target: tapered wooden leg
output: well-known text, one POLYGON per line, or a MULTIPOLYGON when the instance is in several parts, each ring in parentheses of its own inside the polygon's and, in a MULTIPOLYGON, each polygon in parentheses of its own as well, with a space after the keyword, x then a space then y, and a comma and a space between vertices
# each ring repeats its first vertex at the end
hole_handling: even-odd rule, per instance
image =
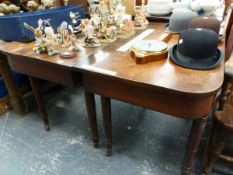
POLYGON ((2 54, 0 54, 0 73, 3 79, 9 95, 10 99, 10 103, 12 108, 15 113, 21 116, 27 113, 27 107, 26 103, 20 94, 18 90, 12 75, 12 73, 7 60, 6 56, 5 56, 2 54))
POLYGON ((97 124, 96 109, 94 95, 93 93, 85 92, 86 105, 89 121, 91 127, 92 135, 92 140, 95 148, 98 148, 99 144, 99 140, 98 133, 97 124))
POLYGON ((38 79, 34 77, 29 77, 29 78, 31 85, 34 97, 35 97, 38 108, 40 113, 41 113, 44 124, 44 128, 47 132, 49 129, 49 124, 47 112, 43 99, 43 95, 41 89, 40 82, 39 84, 39 79, 38 79))
POLYGON ((192 129, 191 130, 188 143, 185 157, 184 162, 182 168, 182 175, 189 175, 191 171, 193 162, 196 154, 198 150, 199 145, 203 135, 205 127, 207 123, 207 117, 203 117, 205 118, 198 119, 193 121, 192 129))
POLYGON ((103 121, 105 133, 106 152, 106 156, 111 156, 112 154, 112 131, 111 114, 111 102, 110 98, 105 97, 101 96, 102 113, 103 117, 103 121))
POLYGON ((217 130, 214 130, 212 135, 211 140, 208 146, 211 152, 212 153, 208 155, 207 162, 204 166, 203 175, 207 175, 210 174, 213 168, 215 163, 221 154, 222 151, 225 145, 225 134, 223 134, 219 129, 215 129, 217 130))

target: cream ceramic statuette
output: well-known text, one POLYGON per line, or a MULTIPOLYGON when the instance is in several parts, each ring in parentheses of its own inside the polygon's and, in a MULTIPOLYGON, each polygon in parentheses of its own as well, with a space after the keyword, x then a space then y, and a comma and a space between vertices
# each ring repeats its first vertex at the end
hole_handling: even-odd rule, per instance
POLYGON ((134 22, 135 30, 145 30, 149 23, 146 17, 146 15, 143 9, 139 9, 141 10, 135 10, 135 15, 134 22))
POLYGON ((37 28, 33 28, 33 27, 26 23, 24 23, 25 28, 29 29, 30 30, 34 33, 36 39, 35 44, 35 48, 34 46, 33 51, 37 54, 46 53, 51 56, 57 54, 58 52, 58 47, 59 43, 57 40, 56 35, 54 32, 54 31, 51 26, 49 21, 42 21, 41 18, 38 22, 38 26, 37 28), (43 23, 45 27, 43 28, 43 23))

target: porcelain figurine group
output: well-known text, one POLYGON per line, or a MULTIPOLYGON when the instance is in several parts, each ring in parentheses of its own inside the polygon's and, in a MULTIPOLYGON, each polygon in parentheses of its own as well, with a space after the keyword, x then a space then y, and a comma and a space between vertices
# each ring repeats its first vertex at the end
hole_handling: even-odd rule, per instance
POLYGON ((35 36, 35 46, 32 50, 37 54, 43 53, 47 53, 51 56, 58 53, 60 48, 63 47, 67 48, 68 51, 72 51, 81 50, 82 48, 74 33, 73 27, 66 22, 64 21, 58 28, 56 33, 55 33, 53 28, 52 28, 50 23, 49 20, 43 20, 39 19, 37 28, 33 28, 33 27, 26 23, 23 23, 25 27, 33 32, 35 36))
MULTIPOLYGON (((136 11, 135 15, 135 19, 133 22, 131 15, 129 15, 125 14, 125 8, 122 3, 121 0, 117 0, 114 2, 116 3, 111 5, 110 3, 105 1, 106 0, 101 0, 98 5, 92 5, 90 8, 90 13, 91 19, 88 20, 88 24, 85 25, 84 30, 86 35, 86 39, 85 42, 87 47, 98 46, 102 43, 110 43, 115 41, 119 38, 128 38, 134 35, 135 34, 135 30, 144 30, 148 24, 144 10, 140 10, 136 11), (88 38, 92 38, 91 40, 88 38)), ((87 22, 81 22, 84 24, 87 22)))
POLYGON ((58 29, 54 33, 54 30, 51 26, 49 20, 39 20, 37 28, 34 28, 28 24, 24 24, 25 27, 30 30, 34 33, 36 39, 36 43, 33 51, 37 54, 44 52, 48 52, 48 55, 53 55, 59 52, 59 47, 67 48, 68 51, 73 51, 82 50, 82 46, 87 47, 99 47, 103 43, 111 43, 115 41, 119 38, 128 38, 134 35, 136 30, 144 30, 148 24, 148 21, 146 20, 146 16, 143 10, 137 10, 135 13, 135 19, 133 22, 131 15, 128 15, 122 12, 123 6, 122 7, 119 0, 112 6, 111 8, 109 4, 107 5, 104 0, 101 0, 99 5, 95 5, 91 6, 90 11, 91 19, 82 19, 79 25, 76 25, 80 22, 77 19, 77 14, 70 12, 70 18, 73 25, 68 25, 67 21, 63 21, 58 29), (76 33, 80 33, 84 35, 84 43, 85 44, 81 45, 81 38, 77 40, 76 33))

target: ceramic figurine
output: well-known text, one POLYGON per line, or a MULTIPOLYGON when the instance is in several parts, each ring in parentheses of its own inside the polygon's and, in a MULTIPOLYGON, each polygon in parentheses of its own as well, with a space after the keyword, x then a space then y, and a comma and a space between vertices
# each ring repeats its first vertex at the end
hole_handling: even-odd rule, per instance
POLYGON ((135 33, 134 24, 135 23, 131 20, 126 19, 125 21, 124 19, 124 23, 123 26, 118 29, 117 34, 118 38, 126 39, 132 37, 135 33))
POLYGON ((43 22, 40 18, 38 21, 38 26, 37 28, 33 28, 33 27, 26 23, 24 23, 25 28, 26 28, 30 30, 34 33, 36 39, 35 44, 35 48, 34 46, 33 50, 36 54, 45 53, 46 53, 51 56, 58 53, 58 42, 56 42, 56 35, 55 35, 53 30, 48 20, 44 21, 43 22), (44 31, 43 29, 43 23, 45 23, 44 31))
POLYGON ((37 28, 33 28, 33 27, 26 23, 24 23, 24 27, 28 29, 29 30, 31 30, 34 34, 36 41, 42 38, 43 36, 43 30, 42 32, 43 28, 43 22, 40 18, 38 21, 38 27, 37 28))
POLYGON ((70 25, 68 26, 69 40, 69 46, 68 50, 71 51, 76 51, 80 50, 79 51, 83 50, 83 48, 78 41, 74 33, 73 27, 70 25))
POLYGON ((111 43, 117 40, 117 27, 113 25, 107 25, 109 24, 105 22, 107 21, 103 22, 105 21, 101 21, 100 26, 100 28, 99 28, 97 33, 96 34, 98 38, 101 41, 99 42, 106 43, 111 43))
POLYGON ((42 5, 42 9, 47 9, 51 8, 55 6, 55 4, 54 0, 41 0, 42 5))
POLYGON ((20 12, 20 7, 17 6, 13 4, 10 4, 8 7, 10 13, 16 13, 20 12))
POLYGON ((34 11, 38 10, 39 6, 39 4, 33 0, 29 0, 31 1, 28 1, 26 7, 27 5, 28 10, 33 11, 34 11))
POLYGON ((8 5, 5 3, 0 3, 0 13, 7 15, 8 14, 16 13, 20 12, 20 7, 17 6, 13 4, 8 5))
POLYGON ((145 10, 139 9, 141 10, 135 10, 135 15, 134 22, 135 30, 144 30, 147 26, 149 23, 147 19, 146 20, 146 15, 144 11, 145 10))
POLYGON ((60 30, 59 35, 60 33, 60 42, 62 46, 63 47, 67 47, 69 45, 67 40, 68 36, 68 23, 65 21, 63 21, 60 26, 59 28, 60 30))
POLYGON ((118 14, 120 15, 124 15, 125 13, 125 7, 122 1, 123 0, 116 0, 115 3, 115 8, 118 14))
POLYGON ((73 13, 74 12, 70 12, 69 16, 70 14, 71 23, 72 21, 73 26, 76 26, 79 20, 77 19, 81 16, 79 16, 79 12, 73 13))
POLYGON ((92 18, 93 15, 97 15, 101 17, 102 16, 106 16, 110 13, 109 12, 108 8, 105 2, 104 1, 100 1, 98 5, 94 4, 90 6, 90 8, 89 13, 92 18))
POLYGON ((84 41, 85 41, 85 47, 99 47, 101 45, 99 40, 95 37, 95 29, 93 25, 92 26, 92 21, 88 19, 86 19, 83 24, 84 24, 84 26, 83 30, 86 37, 84 41))
POLYGON ((8 5, 4 3, 0 3, 0 7, 1 13, 5 14, 9 14, 8 5))
POLYGON ((45 37, 50 38, 53 40, 54 40, 56 36, 55 35, 54 30, 51 25, 49 21, 50 20, 44 20, 44 29, 45 37))

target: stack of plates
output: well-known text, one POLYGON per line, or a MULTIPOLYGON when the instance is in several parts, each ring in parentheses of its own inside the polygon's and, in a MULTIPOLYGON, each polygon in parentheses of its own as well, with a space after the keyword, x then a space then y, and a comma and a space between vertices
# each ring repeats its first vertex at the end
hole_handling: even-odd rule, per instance
POLYGON ((170 2, 172 1, 168 0, 149 0, 147 8, 147 12, 152 15, 161 16, 166 15, 172 12, 172 7, 171 9, 170 2))

